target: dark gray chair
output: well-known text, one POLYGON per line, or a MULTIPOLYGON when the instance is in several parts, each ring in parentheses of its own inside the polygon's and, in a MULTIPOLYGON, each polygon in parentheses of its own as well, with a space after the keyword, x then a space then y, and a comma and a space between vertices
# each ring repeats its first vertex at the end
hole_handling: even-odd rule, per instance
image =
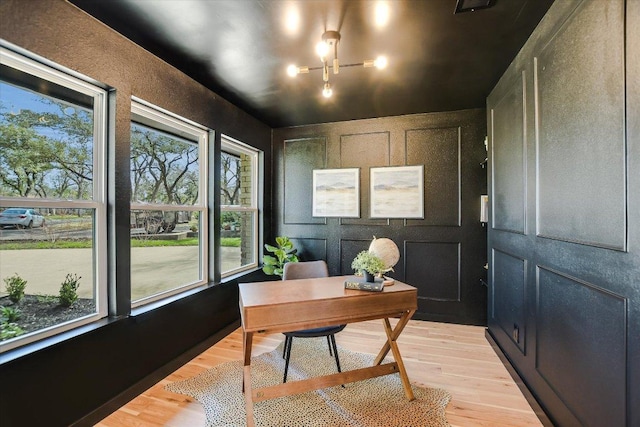
MULTIPOLYGON (((283 356, 285 359, 285 368, 283 382, 286 382, 293 338, 309 338, 326 336, 329 349, 329 354, 335 356, 336 363, 338 372, 341 372, 340 364, 334 335, 344 329, 346 325, 333 326, 288 332, 284 332, 285 338, 283 356)), ((325 277, 329 276, 327 265, 325 261, 319 260, 320 261, 298 262, 291 262, 284 265, 282 280, 313 278, 325 277)))

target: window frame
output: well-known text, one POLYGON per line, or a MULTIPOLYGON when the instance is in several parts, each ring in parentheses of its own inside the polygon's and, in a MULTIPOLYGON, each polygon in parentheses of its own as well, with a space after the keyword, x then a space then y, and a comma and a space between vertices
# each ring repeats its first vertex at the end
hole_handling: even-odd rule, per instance
MULTIPOLYGON (((224 151, 236 155, 242 154, 247 155, 251 158, 251 177, 252 183, 251 202, 251 206, 229 205, 222 205, 220 196, 220 213, 228 212, 253 213, 252 233, 253 239, 253 245, 252 249, 254 254, 253 262, 228 271, 222 271, 222 266, 220 266, 221 277, 225 279, 243 272, 255 269, 259 266, 259 251, 261 240, 259 233, 261 220, 261 211, 260 206, 262 190, 261 187, 262 183, 259 178, 262 168, 262 155, 261 151, 251 146, 226 135, 221 134, 221 150, 220 157, 224 151)), ((220 176, 215 178, 220 180, 220 176)))
MULTIPOLYGON (((107 109, 108 94, 105 88, 99 86, 94 80, 75 72, 69 72, 59 65, 46 61, 40 61, 28 53, 19 53, 0 45, 0 64, 15 69, 21 74, 26 74, 87 96, 93 100, 93 139, 92 154, 93 158, 92 183, 92 198, 88 200, 68 200, 47 198, 13 197, 0 196, 0 207, 55 208, 84 209, 94 211, 92 252, 93 268, 93 285, 96 311, 92 314, 67 321, 54 326, 32 332, 0 343, 0 354, 4 352, 87 325, 108 316, 108 269, 107 226, 107 202, 106 198, 107 168, 106 160, 107 146, 107 109)), ((18 83, 12 82, 11 84, 27 88, 18 83)), ((44 96, 50 96, 36 90, 44 96)))
MULTIPOLYGON (((131 121, 187 140, 198 145, 198 168, 199 172, 198 193, 198 200, 196 204, 190 205, 130 202, 130 211, 168 211, 172 212, 187 211, 200 213, 199 236, 199 255, 200 259, 199 272, 200 277, 197 281, 179 285, 173 288, 135 300, 130 297, 131 307, 137 308, 170 298, 176 295, 207 284, 210 280, 208 275, 209 271, 210 256, 208 242, 209 238, 208 215, 208 169, 208 154, 212 131, 203 126, 185 118, 147 102, 137 97, 131 96, 131 121)), ((132 280, 131 289, 136 287, 132 280)))

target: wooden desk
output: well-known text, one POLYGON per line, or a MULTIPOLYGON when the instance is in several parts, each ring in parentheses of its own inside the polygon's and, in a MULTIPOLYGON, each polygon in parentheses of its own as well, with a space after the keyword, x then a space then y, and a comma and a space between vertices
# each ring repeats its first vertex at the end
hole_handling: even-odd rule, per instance
POLYGON ((395 373, 399 373, 406 396, 411 401, 414 397, 396 341, 402 331, 417 308, 417 289, 404 283, 396 281, 394 285, 386 288, 381 292, 373 292, 344 289, 344 282, 347 276, 338 276, 325 278, 259 282, 239 284, 240 296, 240 307, 243 331, 243 352, 244 356, 243 389, 246 403, 247 425, 254 426, 253 403, 260 401, 395 373), (382 318, 387 340, 375 359, 373 366, 314 378, 280 384, 260 389, 251 390, 251 361, 252 339, 254 333, 275 333, 364 321, 382 318), (390 350, 396 362, 380 364, 390 350), (400 317, 393 330, 389 321, 390 317, 400 317))

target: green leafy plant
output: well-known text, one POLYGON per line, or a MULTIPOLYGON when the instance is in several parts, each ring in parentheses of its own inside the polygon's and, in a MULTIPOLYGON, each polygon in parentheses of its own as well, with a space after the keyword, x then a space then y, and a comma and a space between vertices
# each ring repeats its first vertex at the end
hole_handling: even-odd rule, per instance
POLYGON ((36 299, 38 302, 39 303, 53 303, 57 301, 58 301, 58 297, 57 297, 54 295, 35 295, 36 299))
POLYGON ((366 250, 359 252, 352 262, 351 266, 353 270, 357 272, 366 271, 374 276, 387 270, 385 264, 378 256, 366 250))
POLYGON ((24 330, 14 323, 2 323, 0 326, 0 340, 6 340, 24 334, 24 330))
POLYGON ((61 285, 59 295, 59 304, 65 307, 70 307, 78 298, 77 290, 80 284, 79 281, 82 277, 78 277, 76 273, 72 275, 69 272, 64 280, 61 285))
POLYGON ((19 320, 21 314, 20 310, 13 307, 5 306, 0 309, 0 323, 4 324, 7 323, 13 323, 19 320))
POLYGON ((266 244, 264 245, 266 250, 274 254, 272 255, 263 255, 263 272, 269 275, 277 275, 282 276, 284 264, 291 262, 298 262, 297 251, 288 237, 283 236, 276 237, 276 246, 266 244))
POLYGON ((23 279, 16 273, 14 276, 8 277, 3 279, 6 285, 6 291, 9 296, 9 298, 12 302, 17 303, 23 298, 26 285, 27 281, 23 279))

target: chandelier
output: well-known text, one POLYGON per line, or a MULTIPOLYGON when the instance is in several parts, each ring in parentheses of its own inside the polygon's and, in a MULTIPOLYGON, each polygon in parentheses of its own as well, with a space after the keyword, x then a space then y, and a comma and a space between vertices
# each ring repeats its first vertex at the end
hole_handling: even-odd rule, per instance
POLYGON ((289 76, 294 77, 300 74, 305 74, 317 70, 322 70, 323 78, 323 84, 322 95, 327 98, 331 97, 333 92, 329 81, 330 71, 329 55, 333 52, 333 56, 332 67, 334 76, 338 74, 340 67, 351 67, 362 66, 366 68, 375 67, 379 69, 384 69, 387 65, 387 60, 384 56, 380 56, 374 60, 364 60, 363 62, 340 65, 338 57, 338 45, 342 35, 337 31, 327 31, 322 34, 321 40, 316 47, 316 52, 320 58, 322 65, 316 67, 289 65, 287 69, 289 76))

